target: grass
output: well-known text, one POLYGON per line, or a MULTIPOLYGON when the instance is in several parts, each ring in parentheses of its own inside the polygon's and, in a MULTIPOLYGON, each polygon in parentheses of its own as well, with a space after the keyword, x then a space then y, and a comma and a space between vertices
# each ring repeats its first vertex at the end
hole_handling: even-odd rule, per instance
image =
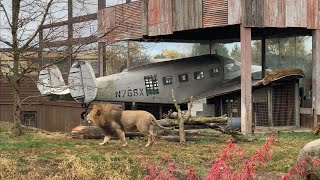
MULTIPOLYGON (((120 141, 116 140, 112 140, 109 145, 103 146, 98 145, 103 140, 89 140, 73 139, 66 135, 55 133, 44 133, 33 131, 25 131, 23 136, 17 137, 11 137, 9 129, 3 128, 1 121, 0 124, 0 180, 5 179, 143 179, 147 172, 141 168, 141 159, 145 158, 148 162, 152 162, 164 167, 168 162, 172 162, 176 167, 177 173, 186 174, 189 166, 202 178, 204 178, 214 159, 211 147, 218 156, 221 149, 225 146, 229 136, 205 132, 201 131, 199 134, 216 138, 213 140, 203 140, 191 141, 184 145, 166 140, 161 139, 157 139, 157 143, 152 147, 146 148, 144 146, 146 142, 143 138, 137 138, 129 139, 129 147, 122 147, 120 141)), ((267 170, 270 174, 267 179, 279 179, 283 173, 287 171, 295 163, 299 151, 306 143, 311 141, 320 137, 302 132, 280 132, 276 137, 276 143, 272 150, 272 158, 267 164, 267 170)), ((239 142, 238 145, 244 150, 247 158, 254 154, 256 150, 260 148, 270 134, 257 134, 249 137, 257 140, 250 142, 239 142)))

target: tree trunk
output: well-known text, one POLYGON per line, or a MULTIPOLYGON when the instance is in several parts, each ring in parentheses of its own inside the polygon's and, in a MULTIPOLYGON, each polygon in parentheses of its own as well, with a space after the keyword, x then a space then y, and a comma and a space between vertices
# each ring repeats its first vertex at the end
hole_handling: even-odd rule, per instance
POLYGON ((180 144, 184 144, 186 143, 185 132, 184 124, 184 120, 182 116, 179 116, 179 120, 178 118, 179 122, 179 130, 180 144))
POLYGON ((18 81, 14 81, 13 83, 12 81, 13 93, 13 108, 14 120, 14 124, 12 133, 14 136, 18 136, 22 134, 21 121, 21 106, 19 90, 19 83, 18 81))

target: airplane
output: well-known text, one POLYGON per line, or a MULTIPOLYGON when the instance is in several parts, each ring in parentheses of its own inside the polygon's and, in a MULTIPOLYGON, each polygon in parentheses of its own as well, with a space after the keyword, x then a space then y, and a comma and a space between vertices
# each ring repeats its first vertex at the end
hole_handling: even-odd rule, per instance
MULTIPOLYGON (((176 59, 127 68, 120 73, 110 75, 96 78, 93 70, 90 64, 84 61, 78 61, 74 62, 70 70, 68 80, 68 86, 64 82, 61 73, 58 67, 54 65, 46 68, 41 71, 39 75, 39 82, 37 86, 43 96, 71 94, 74 99, 81 103, 87 104, 94 101, 129 102, 173 104, 172 93, 173 89, 177 103, 185 103, 189 101, 190 97, 199 95, 221 86, 227 82, 231 82, 232 80, 240 77, 240 62, 227 57, 214 54, 176 59)), ((251 65, 252 79, 260 79, 262 67, 257 65, 251 65)))

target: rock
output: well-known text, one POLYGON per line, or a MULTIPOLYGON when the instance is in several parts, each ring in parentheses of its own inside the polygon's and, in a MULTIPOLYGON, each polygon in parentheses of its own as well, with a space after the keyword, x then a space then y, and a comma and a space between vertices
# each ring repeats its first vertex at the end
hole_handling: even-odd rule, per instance
POLYGON ((298 162, 300 162, 305 159, 310 164, 311 168, 306 169, 308 173, 312 174, 314 174, 310 176, 310 179, 319 179, 320 175, 320 165, 316 166, 313 165, 311 161, 310 163, 310 157, 316 157, 319 162, 320 160, 320 139, 317 139, 306 144, 300 151, 298 157, 298 162))

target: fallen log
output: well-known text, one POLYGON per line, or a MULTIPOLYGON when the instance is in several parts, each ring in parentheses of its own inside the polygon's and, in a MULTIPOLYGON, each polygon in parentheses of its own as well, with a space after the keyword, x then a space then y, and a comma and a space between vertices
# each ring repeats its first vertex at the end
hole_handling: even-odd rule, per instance
MULTIPOLYGON (((226 116, 221 116, 219 117, 192 117, 187 121, 183 124, 188 125, 204 125, 208 123, 225 124, 227 123, 228 117, 226 116)), ((178 124, 178 120, 176 119, 162 119, 157 121, 160 125, 165 126, 177 126, 178 124)))
MULTIPOLYGON (((72 129, 71 133, 71 137, 77 139, 100 139, 104 137, 105 135, 104 131, 100 128, 96 126, 84 126, 80 125, 72 129)), ((142 133, 138 132, 126 132, 125 135, 127 137, 142 137, 143 135, 142 133)), ((116 138, 118 137, 116 136, 115 136, 116 138)))
POLYGON ((98 127, 94 126, 84 126, 81 125, 77 126, 71 130, 71 137, 77 139, 100 139, 104 137, 104 133, 102 129, 98 127))

